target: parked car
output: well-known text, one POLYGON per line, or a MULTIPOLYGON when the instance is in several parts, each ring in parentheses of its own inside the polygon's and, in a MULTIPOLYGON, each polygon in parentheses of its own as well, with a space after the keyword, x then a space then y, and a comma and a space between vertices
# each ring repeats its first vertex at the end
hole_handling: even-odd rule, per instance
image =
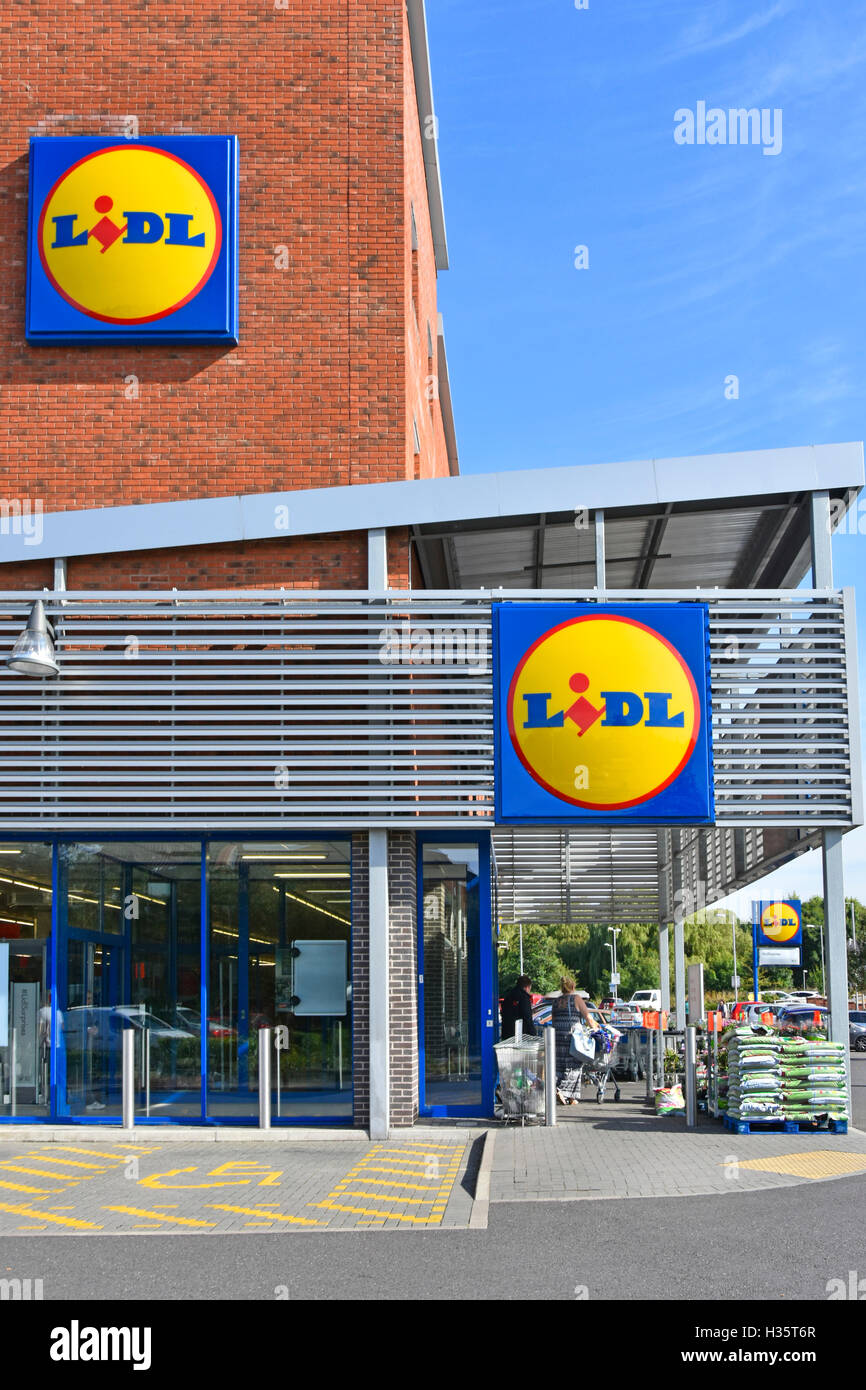
POLYGON ((740 1023, 745 1023, 747 1011, 757 1005, 766 1002, 762 1000, 747 999, 745 1000, 737 1001, 733 1006, 730 1017, 734 1020, 740 1023))
MULTIPOLYGON (((175 1010, 176 1023, 180 1027, 201 1034, 201 1016, 200 1011, 184 1006, 177 1006, 175 1010)), ((208 1036, 213 1037, 231 1037, 236 1036, 237 1030, 229 1025, 222 1022, 218 1019, 208 1018, 208 1036)))
POLYGON ((66 1010, 63 1016, 63 1029, 67 1048, 82 1046, 87 1038, 91 1048, 96 1047, 103 1049, 118 1045, 124 1027, 130 1027, 139 1033, 147 1031, 153 1041, 178 1041, 192 1038, 194 1034, 186 1028, 174 1026, 147 1010, 135 1005, 119 1005, 110 1007, 75 1006, 66 1010))
POLYGON ((628 1003, 644 1012, 660 1010, 662 1005, 661 989, 642 989, 634 992, 628 1003))
POLYGON ((866 1052, 866 1011, 849 1011, 849 1040, 851 1048, 859 1052, 866 1052))
POLYGON ((751 1027, 756 1027, 766 1023, 768 1018, 774 1023, 778 1021, 780 1014, 787 1005, 783 1003, 760 1002, 746 1006, 739 1018, 751 1027))
POLYGON ((809 1006, 799 1003, 781 1007, 777 1016, 777 1022, 780 1027, 794 1027, 803 1031, 815 1028, 826 1029, 829 1018, 829 1012, 827 1008, 809 1006))

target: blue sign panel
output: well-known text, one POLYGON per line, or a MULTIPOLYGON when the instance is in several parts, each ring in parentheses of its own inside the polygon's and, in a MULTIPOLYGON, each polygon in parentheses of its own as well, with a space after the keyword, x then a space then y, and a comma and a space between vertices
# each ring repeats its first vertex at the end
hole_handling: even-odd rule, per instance
POLYGON ((238 334, 237 245, 237 140, 226 136, 176 136, 129 140, 86 137, 34 137, 30 143, 30 161, 26 337, 32 343, 106 342, 187 342, 236 343, 238 334))
POLYGON ((802 908, 800 900, 761 900, 752 902, 754 934, 757 947, 799 947, 802 942, 802 908))
POLYGON ((714 813, 708 690, 708 615, 706 605, 694 603, 604 605, 585 603, 502 603, 494 606, 494 651, 496 742, 496 813, 498 822, 559 824, 576 823, 712 824, 714 813))

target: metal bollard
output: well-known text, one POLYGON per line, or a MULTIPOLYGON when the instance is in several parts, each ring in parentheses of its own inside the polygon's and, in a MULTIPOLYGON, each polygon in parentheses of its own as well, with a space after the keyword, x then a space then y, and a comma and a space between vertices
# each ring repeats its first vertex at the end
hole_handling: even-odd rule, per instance
POLYGON ((122 1128, 131 1130, 135 1124, 135 1047, 136 1037, 135 1030, 131 1027, 126 1027, 122 1033, 122 1128))
POLYGON ((646 1093, 646 1100, 651 1102, 653 1099, 653 1080, 654 1060, 653 1056, 654 1050, 653 1044, 654 1034, 652 1030, 647 1030, 647 1047, 645 1069, 646 1093))
POLYGON ((10 1086, 11 1115, 16 1117, 17 1111, 17 1067, 16 1044, 16 1031, 14 1027, 11 1030, 10 1063, 11 1067, 10 1086))
POLYGON ((692 1026, 685 1029, 686 1100, 686 1124, 688 1128, 695 1128, 697 1124, 696 1063, 697 1052, 696 1045, 696 1028, 692 1026))
POLYGON ((514 1038, 517 1043, 521 1043, 523 1039, 523 1024, 522 1020, 517 1020, 515 1024, 515 1029, 514 1038))
POLYGON ((259 1029, 258 1042, 259 1122, 259 1129, 271 1129, 271 1059, 272 1031, 270 1027, 259 1029))
POLYGON ((659 1078, 658 1082, 659 1086, 663 1087, 665 1083, 664 1071, 665 1047, 665 1042, 660 1011, 658 1028, 656 1036, 657 1070, 659 1078))
POLYGON ((545 1127, 552 1127, 556 1125, 556 1063, 555 1030, 553 1025, 547 1025, 544 1030, 545 1095, 545 1127))

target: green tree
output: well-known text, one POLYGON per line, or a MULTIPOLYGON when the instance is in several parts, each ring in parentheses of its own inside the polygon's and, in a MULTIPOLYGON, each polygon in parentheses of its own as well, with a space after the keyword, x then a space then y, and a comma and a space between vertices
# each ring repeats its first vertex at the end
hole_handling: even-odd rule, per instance
POLYGON ((530 977, 534 992, 547 993, 558 989, 561 976, 568 970, 557 950, 556 943, 545 927, 535 924, 524 924, 523 929, 523 972, 520 968, 520 931, 517 924, 502 926, 500 944, 507 943, 506 949, 500 949, 499 966, 499 987, 501 993, 511 988, 522 972, 530 977))

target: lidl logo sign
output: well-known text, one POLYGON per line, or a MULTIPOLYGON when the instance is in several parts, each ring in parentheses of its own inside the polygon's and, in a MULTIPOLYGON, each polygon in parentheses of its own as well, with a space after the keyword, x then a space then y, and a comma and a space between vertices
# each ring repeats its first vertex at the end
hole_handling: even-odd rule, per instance
POLYGON ((709 823, 713 813, 707 690, 707 613, 705 605, 502 604, 495 607, 494 627, 497 686, 497 817, 500 821, 561 823, 578 820, 601 822, 709 823))
POLYGON ((140 141, 40 137, 31 141, 30 222, 27 334, 29 341, 188 341, 234 342, 237 338, 237 147, 232 137, 178 137, 140 141))
POLYGON ((758 946, 789 946, 800 945, 802 938, 802 909, 800 900, 776 901, 762 901, 753 904, 753 922, 756 930, 758 946))

